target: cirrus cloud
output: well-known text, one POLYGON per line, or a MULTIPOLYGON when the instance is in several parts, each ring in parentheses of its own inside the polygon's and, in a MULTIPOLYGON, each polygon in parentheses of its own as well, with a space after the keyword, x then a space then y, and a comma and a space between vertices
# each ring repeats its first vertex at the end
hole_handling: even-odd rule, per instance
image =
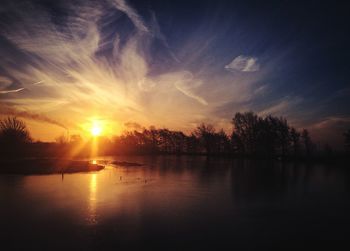
POLYGON ((258 63, 258 59, 259 58, 240 55, 233 59, 232 62, 225 66, 225 70, 226 69, 230 71, 253 72, 259 71, 260 67, 260 66, 258 63))

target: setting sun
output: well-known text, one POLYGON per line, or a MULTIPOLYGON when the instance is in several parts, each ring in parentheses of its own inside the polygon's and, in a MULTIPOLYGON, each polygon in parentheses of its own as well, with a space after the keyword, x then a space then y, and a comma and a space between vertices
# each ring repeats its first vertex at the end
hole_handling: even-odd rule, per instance
POLYGON ((92 138, 105 137, 110 137, 113 135, 118 134, 122 131, 122 127, 120 126, 118 122, 112 121, 109 120, 98 115, 93 115, 95 116, 87 117, 80 125, 81 131, 84 132, 84 136, 85 138, 89 138, 94 137, 92 138))
POLYGON ((102 127, 99 123, 95 122, 94 122, 91 129, 91 135, 95 137, 100 136, 102 133, 102 127))

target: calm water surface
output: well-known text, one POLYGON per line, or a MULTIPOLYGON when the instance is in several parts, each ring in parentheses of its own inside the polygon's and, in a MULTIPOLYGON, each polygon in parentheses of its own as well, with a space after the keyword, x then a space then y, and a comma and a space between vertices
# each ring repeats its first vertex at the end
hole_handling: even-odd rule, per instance
MULTIPOLYGON (((160 248, 164 250, 180 250, 225 249, 248 250, 274 247, 291 250, 321 247, 328 247, 340 250, 349 250, 348 238, 350 223, 350 173, 349 169, 317 165, 312 166, 275 163, 266 164, 260 162, 198 157, 116 157, 120 160, 144 163, 144 167, 116 167, 108 165, 105 170, 94 173, 81 173, 64 175, 0 176, 0 237, 2 250, 116 250, 160 248)), ((99 160, 111 160, 111 158, 99 158, 99 160)))

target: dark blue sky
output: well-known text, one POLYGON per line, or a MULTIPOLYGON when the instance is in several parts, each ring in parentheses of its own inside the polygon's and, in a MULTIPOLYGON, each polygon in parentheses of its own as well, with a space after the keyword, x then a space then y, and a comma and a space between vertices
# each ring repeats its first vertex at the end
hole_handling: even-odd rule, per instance
MULTIPOLYGON (((120 118, 127 115, 133 122, 182 129, 190 128, 202 121, 207 121, 219 127, 228 127, 230 119, 238 111, 252 110, 262 115, 270 114, 286 117, 296 127, 310 129, 317 139, 331 141, 335 144, 341 144, 342 132, 350 126, 350 86, 348 72, 350 29, 349 5, 342 1, 155 1, 148 0, 138 1, 50 1, 39 0, 35 1, 5 1, 0 10, 0 51, 3 57, 0 61, 0 102, 16 109, 35 109, 36 102, 50 99, 59 100, 59 104, 71 105, 82 97, 77 94, 65 99, 62 94, 71 88, 73 93, 80 91, 84 92, 102 90, 99 95, 115 90, 123 101, 115 105, 117 112, 103 115, 108 119, 115 118, 128 122, 120 118), (129 116, 127 111, 136 110, 144 116, 133 113, 129 116), (177 119, 166 118, 170 110, 177 119), (94 86, 87 84, 83 89, 78 84, 94 82, 94 86), (119 86, 109 86, 113 80, 117 83, 124 82, 119 86), (31 84, 41 82, 34 91, 31 84), (27 107, 23 100, 31 100, 27 107), (164 104, 164 109, 158 108, 159 104, 164 104)), ((64 106, 57 105, 57 109, 40 111, 47 116, 63 117, 60 111, 64 106)), ((94 105, 98 111, 104 110, 105 103, 96 98, 94 105)))

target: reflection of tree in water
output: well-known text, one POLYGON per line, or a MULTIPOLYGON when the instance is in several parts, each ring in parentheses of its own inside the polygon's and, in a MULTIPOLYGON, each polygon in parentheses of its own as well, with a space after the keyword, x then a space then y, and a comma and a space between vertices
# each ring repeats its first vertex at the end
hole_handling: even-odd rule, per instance
POLYGON ((209 185, 215 182, 215 183, 218 182, 223 183, 227 182, 226 178, 231 168, 231 166, 232 160, 231 160, 227 158, 213 157, 207 156, 208 157, 204 157, 200 163, 197 163, 198 167, 198 172, 199 180, 202 185, 209 185))
POLYGON ((213 157, 203 156, 176 156, 168 155, 166 156, 153 156, 145 158, 143 161, 147 166, 150 170, 154 171, 159 172, 160 175, 167 175, 174 174, 180 176, 184 174, 189 175, 196 180, 202 185, 210 185, 213 181, 220 182, 227 182, 228 172, 231 170, 232 160, 228 158, 213 157))
POLYGON ((307 190, 310 175, 312 170, 308 168, 290 165, 285 165, 281 163, 263 162, 244 160, 236 160, 234 162, 231 174, 232 190, 233 203, 237 203, 238 206, 245 206, 248 204, 271 203, 282 203, 288 200, 289 196, 297 196, 299 195, 294 193, 305 193, 307 190))

